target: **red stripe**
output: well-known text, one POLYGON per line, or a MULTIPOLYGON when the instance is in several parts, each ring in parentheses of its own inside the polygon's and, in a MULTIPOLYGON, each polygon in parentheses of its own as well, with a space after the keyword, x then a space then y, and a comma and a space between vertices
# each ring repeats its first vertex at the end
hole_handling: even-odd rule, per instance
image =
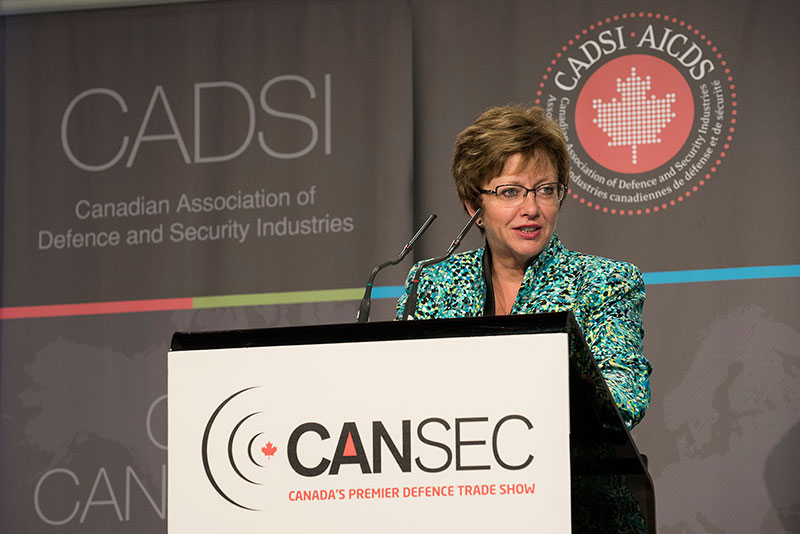
POLYGON ((175 299, 158 299, 72 304, 13 307, 0 308, 0 319, 32 318, 123 313, 178 310, 193 309, 193 298, 177 298, 175 299))

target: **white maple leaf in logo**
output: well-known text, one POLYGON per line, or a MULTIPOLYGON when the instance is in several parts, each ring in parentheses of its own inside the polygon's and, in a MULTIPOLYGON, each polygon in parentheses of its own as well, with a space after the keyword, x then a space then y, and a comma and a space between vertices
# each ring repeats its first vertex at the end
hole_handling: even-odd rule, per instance
POLYGON ((647 95, 651 88, 651 78, 648 74, 644 80, 636 72, 636 68, 632 66, 630 76, 624 80, 617 78, 617 91, 622 98, 618 101, 613 97, 611 102, 604 102, 600 99, 593 99, 592 105, 597 114, 593 121, 610 139, 607 146, 630 146, 632 150, 632 163, 637 164, 637 147, 642 145, 661 143, 660 133, 664 128, 676 115, 672 110, 672 106, 676 101, 676 93, 667 93, 661 100, 652 94, 648 100, 647 95))

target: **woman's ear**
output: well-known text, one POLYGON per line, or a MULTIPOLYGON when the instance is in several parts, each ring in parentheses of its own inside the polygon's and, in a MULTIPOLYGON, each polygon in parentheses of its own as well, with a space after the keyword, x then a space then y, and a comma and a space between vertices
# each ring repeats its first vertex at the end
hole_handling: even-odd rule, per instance
POLYGON ((464 201, 464 204, 465 208, 470 216, 474 215, 476 211, 476 208, 472 206, 473 205, 469 202, 464 201))

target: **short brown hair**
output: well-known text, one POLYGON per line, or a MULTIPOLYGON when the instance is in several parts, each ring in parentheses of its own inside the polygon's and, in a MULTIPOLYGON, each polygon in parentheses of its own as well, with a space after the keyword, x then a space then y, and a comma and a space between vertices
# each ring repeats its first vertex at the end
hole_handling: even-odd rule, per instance
POLYGON ((452 166, 452 173, 461 202, 477 207, 481 189, 487 181, 500 174, 508 157, 516 153, 522 154, 522 166, 532 161, 535 165, 543 154, 547 156, 556 169, 558 182, 567 188, 569 183, 569 158, 565 138, 557 123, 546 115, 541 107, 526 108, 517 104, 490 108, 478 117, 474 123, 459 134, 456 142, 452 166))

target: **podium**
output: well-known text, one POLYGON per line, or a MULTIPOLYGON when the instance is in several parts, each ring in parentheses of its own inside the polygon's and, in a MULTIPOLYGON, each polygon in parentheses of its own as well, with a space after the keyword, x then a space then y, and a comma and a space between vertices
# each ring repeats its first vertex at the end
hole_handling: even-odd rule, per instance
POLYGON ((293 327, 217 332, 175 333, 168 358, 168 533, 280 531, 376 532, 501 531, 548 533, 565 532, 656 532, 652 481, 578 327, 569 311, 545 314, 439 320, 293 327))

